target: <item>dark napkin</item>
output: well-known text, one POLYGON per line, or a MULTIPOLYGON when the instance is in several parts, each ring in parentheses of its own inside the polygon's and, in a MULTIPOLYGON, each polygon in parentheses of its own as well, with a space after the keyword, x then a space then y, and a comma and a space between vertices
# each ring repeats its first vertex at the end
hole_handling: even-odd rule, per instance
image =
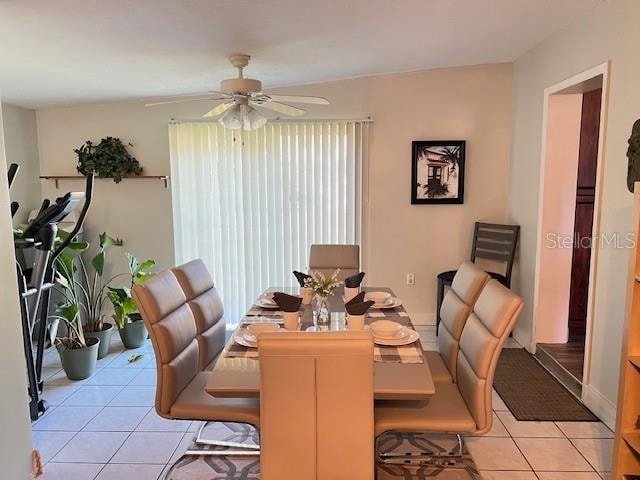
POLYGON ((369 308, 376 302, 372 301, 364 301, 365 292, 360 292, 353 298, 348 302, 345 303, 345 309, 349 315, 364 315, 369 308))
POLYGON ((344 283, 345 287, 350 288, 357 288, 360 286, 365 274, 364 272, 360 272, 356 274, 349 277, 344 280, 344 283))
POLYGON ((301 297, 289 295, 285 293, 281 292, 275 292, 273 295, 274 300, 283 311, 288 312, 297 312, 300 308, 302 301, 301 297))
POLYGON ((345 307, 350 305, 357 304, 364 302, 365 292, 360 292, 350 300, 349 301, 345 303, 345 307))
POLYGON ((352 304, 351 303, 345 304, 345 309, 349 315, 364 315, 367 311, 375 302, 373 301, 368 301, 352 304))
POLYGON ((312 277, 310 275, 297 271, 293 271, 293 273, 302 288, 303 287, 305 286, 305 280, 312 277))

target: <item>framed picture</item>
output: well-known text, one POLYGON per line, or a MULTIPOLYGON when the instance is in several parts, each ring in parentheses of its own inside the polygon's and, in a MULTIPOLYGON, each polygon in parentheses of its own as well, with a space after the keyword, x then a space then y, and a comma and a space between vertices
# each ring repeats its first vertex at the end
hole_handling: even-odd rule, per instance
POLYGON ((463 204, 464 192, 465 141, 412 141, 412 171, 411 204, 463 204))

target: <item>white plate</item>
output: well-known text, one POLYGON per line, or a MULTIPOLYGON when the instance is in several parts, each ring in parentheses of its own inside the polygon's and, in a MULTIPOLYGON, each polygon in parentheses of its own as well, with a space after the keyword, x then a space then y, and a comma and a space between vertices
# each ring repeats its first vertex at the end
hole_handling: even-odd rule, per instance
POLYGON ((261 297, 256 300, 256 305, 262 308, 274 309, 278 309, 279 307, 276 302, 267 297, 261 297))
POLYGON ((396 297, 392 297, 385 303, 379 304, 375 304, 371 307, 381 309, 386 309, 395 308, 402 305, 402 303, 400 299, 396 297))
POLYGON ((257 348, 257 342, 251 340, 246 335, 250 333, 245 329, 240 329, 234 336, 234 341, 238 344, 250 348, 257 348))
MULTIPOLYGON (((244 333, 242 335, 244 339, 250 342, 256 343, 257 342, 257 338, 255 334, 249 330, 250 326, 250 324, 247 328, 240 330, 244 333)), ((275 329, 270 332, 276 332, 280 331, 280 326, 278 323, 272 322, 254 322, 257 323, 266 323, 275 324, 275 329)))
POLYGON ((407 345, 412 343, 419 339, 419 333, 407 327, 403 327, 403 335, 399 337, 393 338, 382 338, 373 336, 374 342, 379 345, 390 346, 398 346, 407 345))

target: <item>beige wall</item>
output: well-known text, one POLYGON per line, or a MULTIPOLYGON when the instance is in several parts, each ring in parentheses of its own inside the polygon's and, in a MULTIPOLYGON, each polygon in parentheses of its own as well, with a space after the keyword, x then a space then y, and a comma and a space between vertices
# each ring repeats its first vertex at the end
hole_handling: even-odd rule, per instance
POLYGON ((29 420, 25 372, 26 368, 24 353, 22 347, 22 338, 13 246, 12 226, 8 207, 9 201, 7 177, 7 168, 4 150, 4 144, 2 108, 0 103, 0 206, 0 280, 1 288, 0 299, 0 306, 3 322, 0 350, 0 377, 2 381, 2 394, 0 398, 0 421, 2 425, 0 432, 0 465, 2 478, 19 480, 31 478, 31 430, 29 420))
MULTIPOLYGON (((503 222, 506 216, 508 169, 511 123, 511 65, 500 64, 428 71, 326 83, 280 90, 306 94, 322 95, 331 100, 331 106, 310 108, 307 118, 374 118, 370 144, 370 163, 368 219, 365 242, 369 261, 367 276, 369 284, 388 285, 395 289, 419 322, 432 322, 435 308, 435 276, 440 271, 454 268, 469 255, 473 224, 477 220, 503 222), (462 139, 467 141, 465 205, 410 206, 410 171, 411 141, 420 139, 462 139), (406 272, 416 273, 416 286, 406 286, 406 272)), ((42 174, 73 174, 76 160, 72 150, 86 139, 98 140, 105 135, 115 135, 134 144, 132 151, 150 174, 169 174, 167 124, 170 118, 194 118, 211 108, 211 103, 191 102, 176 106, 144 108, 140 102, 41 110, 37 112, 42 174)), ((144 180, 124 181, 120 186, 101 179, 98 183, 95 202, 87 222, 87 228, 92 235, 103 229, 124 238, 137 255, 156 257, 163 268, 173 264, 173 248, 170 193, 158 181, 144 180)), ((53 183, 44 181, 43 191, 52 196, 53 183)), ((61 191, 70 188, 70 182, 61 182, 61 191)))
POLYGON ((542 218, 539 282, 537 300, 537 311, 536 338, 539 343, 565 343, 568 339, 568 321, 573 249, 563 244, 564 239, 570 239, 573 235, 575 219, 576 189, 567 187, 577 185, 577 174, 581 124, 582 94, 568 94, 549 96, 544 173, 544 200, 542 218))
MULTIPOLYGON (((527 306, 515 332, 516 338, 528 345, 532 337, 532 306, 535 272, 542 129, 543 94, 545 88, 610 59, 611 65, 608 116, 604 150, 600 233, 624 233, 631 230, 632 195, 626 190, 627 142, 633 121, 640 116, 640 96, 638 88, 640 65, 638 59, 640 3, 635 0, 613 0, 603 4, 591 14, 577 21, 516 61, 514 67, 514 124, 509 204, 509 219, 522 225, 522 240, 515 288, 524 295, 527 306)), ((594 321, 592 344, 591 373, 583 394, 590 407, 611 423, 617 393, 618 373, 625 300, 628 251, 607 246, 601 249, 596 265, 594 321)))
POLYGON ((37 135, 35 111, 3 103, 2 110, 5 138, 5 146, 7 162, 20 164, 20 170, 10 191, 11 201, 19 201, 20 207, 14 219, 14 224, 17 225, 26 221, 29 211, 39 208, 41 199, 40 185, 37 135))

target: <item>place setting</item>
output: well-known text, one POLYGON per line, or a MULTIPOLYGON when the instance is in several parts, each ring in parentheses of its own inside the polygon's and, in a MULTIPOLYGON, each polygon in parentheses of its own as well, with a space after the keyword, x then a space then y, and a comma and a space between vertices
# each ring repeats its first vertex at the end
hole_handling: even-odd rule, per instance
POLYGON ((385 346, 404 346, 415 342, 419 337, 419 333, 412 329, 399 323, 389 320, 377 320, 365 326, 365 329, 370 331, 372 334, 374 339, 374 343, 385 346))
POLYGON ((233 343, 229 348, 226 356, 258 357, 257 345, 258 335, 268 332, 277 332, 287 330, 293 331, 298 329, 300 318, 299 310, 302 304, 302 298, 298 296, 290 295, 283 292, 271 292, 270 296, 282 319, 275 319, 268 317, 255 317, 255 321, 243 322, 233 336, 233 343))

